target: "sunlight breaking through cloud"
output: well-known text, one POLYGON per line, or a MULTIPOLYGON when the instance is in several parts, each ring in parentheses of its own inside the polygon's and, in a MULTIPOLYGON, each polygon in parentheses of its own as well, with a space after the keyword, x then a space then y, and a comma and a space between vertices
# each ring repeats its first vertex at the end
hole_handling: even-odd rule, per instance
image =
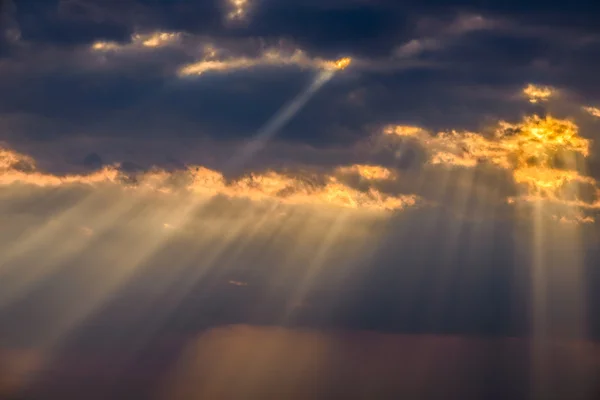
POLYGON ((250 0, 227 0, 229 5, 230 11, 227 15, 227 19, 231 21, 235 21, 244 20, 247 18, 250 5, 250 0))
POLYGON ((263 66, 295 66, 301 68, 320 69, 329 71, 342 70, 348 67, 352 60, 347 57, 342 58, 338 60, 328 60, 320 58, 312 58, 308 56, 306 52, 300 49, 296 49, 291 52, 286 52, 279 48, 274 47, 263 50, 258 56, 254 57, 234 56, 223 58, 217 58, 218 50, 213 48, 205 54, 205 58, 199 61, 182 66, 179 70, 179 75, 183 77, 201 75, 207 72, 215 71, 218 72, 225 72, 248 69, 263 66))
MULTIPOLYGON (((165 194, 182 189, 209 196, 223 195, 234 198, 246 198, 258 201, 272 200, 289 204, 303 204, 328 205, 349 208, 371 210, 397 210, 416 205, 419 199, 414 195, 394 195, 385 194, 374 188, 362 192, 343 184, 333 175, 323 175, 314 180, 307 179, 272 171, 261 173, 251 173, 229 182, 220 172, 197 166, 191 166, 184 170, 172 172, 156 169, 132 175, 128 175, 119 169, 118 165, 105 167, 101 170, 88 174, 58 176, 37 171, 32 159, 13 151, 2 149, 0 153, 0 184, 6 185, 22 183, 45 187, 75 184, 115 184, 130 190, 141 188, 165 194), (23 171, 17 168, 22 162, 29 166, 29 170, 23 171)), ((359 166, 348 166, 347 171, 355 170, 371 179, 375 179, 385 173, 382 168, 359 166)))
POLYGON ((134 33, 131 37, 128 43, 121 44, 116 42, 100 41, 95 42, 91 45, 91 49, 98 52, 123 51, 147 48, 158 48, 172 45, 178 43, 182 36, 182 34, 178 32, 168 32, 156 31, 158 32, 144 33, 134 33))
POLYGON ((556 93, 555 89, 549 86, 529 84, 524 88, 523 93, 528 99, 531 103, 539 103, 547 101, 556 93))
MULTIPOLYGON (((580 200, 570 186, 574 184, 587 185, 597 189, 597 181, 589 176, 582 175, 580 157, 584 159, 590 155, 590 141, 580 136, 578 126, 571 120, 556 118, 550 115, 542 116, 534 114, 524 117, 519 123, 499 122, 492 135, 470 132, 450 131, 433 134, 421 128, 412 126, 387 126, 383 131, 386 136, 416 140, 429 152, 429 163, 435 165, 445 165, 457 167, 471 168, 486 164, 510 171, 516 184, 520 185, 526 189, 521 200, 543 199, 566 204, 570 201, 589 208, 594 208, 594 204, 580 200), (576 196, 573 201, 569 196, 576 196)), ((547 99, 553 92, 549 89, 530 85, 525 90, 535 102, 547 99)))

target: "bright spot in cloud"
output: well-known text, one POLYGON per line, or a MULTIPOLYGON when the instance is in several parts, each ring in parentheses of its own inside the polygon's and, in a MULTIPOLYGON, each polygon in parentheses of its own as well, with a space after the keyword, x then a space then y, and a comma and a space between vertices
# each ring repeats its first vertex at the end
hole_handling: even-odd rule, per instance
POLYGON ((529 84, 524 88, 523 93, 528 99, 531 103, 538 103, 548 101, 550 97, 556 93, 555 89, 549 86, 529 84))
POLYGON ((416 137, 427 132, 422 128, 417 126, 401 125, 396 125, 392 126, 388 126, 384 128, 383 133, 386 135, 392 135, 402 137, 416 137))
POLYGON ((393 137, 411 137, 418 141, 429 153, 429 164, 465 167, 474 167, 482 163, 486 163, 511 171, 515 182, 524 186, 527 190, 526 197, 550 199, 556 201, 562 201, 562 190, 570 183, 597 185, 593 178, 582 175, 577 169, 576 156, 588 157, 590 152, 590 141, 580 136, 578 127, 573 121, 546 116, 530 115, 517 123, 499 122, 492 137, 478 133, 453 131, 430 134, 417 127, 405 126, 389 126, 384 129, 385 135, 393 137))
POLYGON ((363 165, 358 164, 350 166, 337 168, 337 172, 344 174, 357 174, 362 178, 368 180, 388 180, 394 178, 394 172, 387 168, 375 165, 363 165))
POLYGON ((145 33, 136 33, 132 35, 128 43, 121 44, 114 42, 99 41, 92 44, 91 49, 95 51, 103 52, 132 50, 138 48, 158 48, 172 45, 178 42, 181 37, 181 33, 175 32, 165 32, 157 31, 159 32, 145 33))
POLYGON ((205 55, 202 60, 189 64, 185 65, 179 69, 179 76, 198 76, 210 71, 221 72, 229 72, 239 70, 249 69, 262 66, 294 66, 302 68, 333 70, 340 70, 346 68, 351 62, 351 58, 344 58, 333 61, 309 57, 304 51, 297 49, 292 52, 285 52, 277 48, 273 48, 267 49, 255 57, 230 57, 218 59, 219 50, 209 46, 205 51, 205 55))
POLYGON ((177 42, 180 39, 181 35, 180 33, 168 32, 155 32, 148 34, 137 34, 133 35, 132 39, 133 43, 138 43, 145 47, 160 47, 177 42))
POLYGON ((351 63, 352 59, 348 57, 344 57, 334 62, 334 65, 337 70, 342 70, 348 67, 351 63))
POLYGON ((227 19, 233 21, 246 19, 249 10, 250 4, 248 0, 228 0, 231 11, 227 14, 227 19))

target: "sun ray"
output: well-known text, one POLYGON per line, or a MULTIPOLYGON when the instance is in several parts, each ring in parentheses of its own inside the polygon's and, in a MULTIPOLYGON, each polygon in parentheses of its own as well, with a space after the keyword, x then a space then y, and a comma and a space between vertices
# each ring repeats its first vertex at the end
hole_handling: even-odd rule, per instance
POLYGON ((242 149, 233 158, 230 168, 237 168, 241 167, 258 152, 262 150, 265 146, 278 132, 288 121, 292 119, 323 85, 333 77, 334 71, 324 71, 319 73, 310 85, 290 102, 281 109, 262 127, 258 131, 242 149))

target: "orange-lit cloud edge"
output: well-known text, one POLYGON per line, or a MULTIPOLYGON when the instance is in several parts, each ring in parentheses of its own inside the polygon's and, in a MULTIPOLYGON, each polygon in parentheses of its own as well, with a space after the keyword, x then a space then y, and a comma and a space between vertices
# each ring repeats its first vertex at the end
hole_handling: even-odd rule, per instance
MULTIPOLYGON (((556 118, 549 114, 542 116, 534 114, 525 117, 518 123, 500 121, 495 128, 492 135, 484 135, 480 133, 451 131, 433 134, 417 126, 388 126, 383 130, 386 135, 397 138, 408 138, 418 141, 429 153, 429 163, 435 165, 445 165, 451 167, 473 168, 484 163, 510 172, 516 185, 521 189, 518 197, 507 198, 507 203, 544 201, 569 207, 574 211, 589 209, 600 209, 600 190, 595 179, 582 173, 582 161, 590 155, 590 140, 580 137, 578 125, 573 120, 556 118), (582 200, 578 193, 580 188, 585 185, 591 187, 595 193, 595 198, 592 202, 582 200)), ((532 103, 541 103, 547 101, 559 91, 551 87, 529 84, 523 90, 523 95, 532 103)), ((576 212, 568 221, 564 216, 556 218, 563 222, 594 222, 591 217, 582 215, 576 212)), ((586 112, 596 117, 600 116, 597 107, 582 107, 586 112)))
MULTIPOLYGON (((200 46, 202 55, 198 60, 180 66, 177 71, 179 78, 202 75, 207 72, 229 72, 267 66, 292 66, 309 69, 334 71, 346 69, 353 60, 349 57, 345 57, 335 60, 329 60, 317 57, 312 57, 305 51, 299 48, 285 49, 280 46, 273 46, 262 48, 256 56, 246 56, 229 54, 227 50, 205 42, 200 37, 196 37, 177 32, 158 32, 135 33, 131 36, 128 42, 124 43, 101 41, 94 42, 89 48, 92 53, 101 55, 127 53, 146 51, 152 51, 162 48, 176 47, 181 45, 184 40, 188 39, 194 42, 194 47, 200 46)), ((236 1, 234 5, 239 8, 245 5, 246 1, 236 1)), ((236 16, 242 10, 237 8, 236 16)), ((241 18, 241 14, 233 19, 241 18)))
MULTIPOLYGON (((524 117, 522 121, 515 123, 500 121, 491 135, 472 132, 447 131, 434 134, 416 126, 391 125, 384 127, 379 134, 381 138, 400 148, 405 140, 414 140, 428 152, 428 165, 449 168, 474 168, 483 164, 510 172, 516 185, 521 189, 519 196, 506 199, 507 203, 529 202, 541 200, 566 206, 574 210, 587 210, 600 209, 600 190, 595 179, 582 173, 581 159, 588 157, 590 152, 590 141, 580 136, 578 126, 571 120, 559 119, 550 115, 540 116, 535 114, 524 117), (588 185, 596 195, 592 201, 580 199, 577 188, 588 185)), ((378 165, 359 164, 340 166, 327 173, 322 173, 314 180, 301 178, 298 174, 273 170, 259 173, 250 173, 229 181, 221 172, 196 165, 191 165, 180 171, 171 172, 155 168, 137 175, 133 181, 115 165, 87 174, 59 176, 39 171, 32 158, 6 148, 0 148, 0 185, 5 186, 17 183, 46 187, 79 184, 95 186, 102 184, 118 185, 128 189, 146 188, 167 195, 183 190, 207 196, 222 195, 233 198, 244 198, 257 201, 271 200, 289 204, 325 205, 362 210, 391 211, 424 204, 424 200, 415 194, 396 195, 383 192, 377 188, 382 181, 400 182, 403 178, 402 172, 378 165), (364 184, 361 191, 346 184, 344 177, 357 176, 364 184)), ((530 101, 547 101, 556 90, 548 87, 538 88, 530 84, 522 91, 530 101)), ((592 222, 591 217, 575 213, 569 221, 592 222)), ((340 69, 348 65, 343 61, 340 69)))
POLYGON ((338 168, 334 174, 319 176, 318 183, 289 174, 273 171, 261 173, 250 173, 240 178, 228 181, 220 172, 200 166, 189 166, 184 170, 170 172, 156 168, 136 175, 134 179, 119 170, 119 165, 109 166, 89 174, 59 176, 38 171, 32 158, 8 149, 0 149, 0 185, 4 186, 19 183, 43 187, 54 187, 78 184, 96 186, 104 184, 118 185, 124 188, 131 189, 151 190, 164 195, 174 194, 182 190, 206 196, 222 195, 233 198, 243 198, 258 201, 271 200, 289 204, 328 205, 347 208, 382 211, 397 210, 417 204, 418 198, 413 195, 404 195, 396 196, 385 194, 374 188, 363 191, 356 190, 343 183, 336 174, 356 174, 367 180, 391 179, 394 173, 380 166, 358 165, 338 168))

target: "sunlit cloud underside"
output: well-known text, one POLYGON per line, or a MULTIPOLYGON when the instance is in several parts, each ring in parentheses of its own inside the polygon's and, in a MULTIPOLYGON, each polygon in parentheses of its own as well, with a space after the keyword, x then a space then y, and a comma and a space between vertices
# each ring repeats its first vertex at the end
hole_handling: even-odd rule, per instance
MULTIPOLYGON (((423 146, 429 153, 428 163, 432 165, 444 165, 452 167, 474 168, 478 166, 486 165, 510 172, 516 185, 520 187, 520 194, 517 198, 511 197, 506 200, 510 203, 517 201, 542 201, 559 204, 576 209, 600 209, 600 194, 596 180, 585 174, 585 160, 590 154, 590 141, 580 136, 577 124, 571 120, 556 118, 549 114, 542 116, 534 114, 525 117, 518 123, 500 121, 491 134, 484 134, 472 132, 447 131, 434 134, 420 127, 396 125, 386 127, 383 132, 392 138, 415 140, 423 146), (595 200, 583 199, 579 192, 585 187, 596 193, 595 200)), ((529 85, 524 90, 524 94, 534 103, 548 100, 552 94, 556 92, 554 88, 529 85)), ((591 218, 575 217, 580 220, 590 222, 591 218)))
MULTIPOLYGON (((408 140, 423 148, 428 155, 424 168, 454 168, 473 169, 486 166, 510 173, 516 186, 520 188, 518 196, 506 198, 507 203, 541 200, 567 206, 572 209, 600 209, 600 192, 596 180, 585 173, 585 160, 590 154, 591 141, 579 135, 579 127, 573 120, 556 118, 549 114, 541 116, 534 113, 515 123, 500 121, 491 132, 481 133, 450 130, 435 134, 417 126, 394 125, 385 126, 376 137, 361 144, 362 150, 371 151, 368 147, 383 141, 400 155, 408 140), (594 196, 581 196, 583 189, 594 196)), ((341 207, 354 209, 387 211, 400 210, 420 203, 418 193, 400 194, 382 190, 379 182, 402 182, 410 173, 375 164, 341 165, 327 172, 315 172, 311 170, 249 172, 240 177, 228 179, 219 171, 195 165, 191 165, 179 171, 170 172, 156 168, 132 175, 124 173, 116 164, 88 174, 58 176, 39 171, 32 158, 6 148, 0 150, 0 184, 7 185, 20 182, 40 186, 57 186, 69 184, 85 184, 94 185, 109 183, 133 190, 137 188, 151 189, 166 195, 183 190, 208 196, 221 195, 236 198, 245 198, 258 201, 271 200, 289 204, 302 204, 341 207), (360 190, 343 178, 353 174, 361 179, 360 190)), ((546 97, 557 91, 550 88, 528 85, 523 92, 532 100, 546 97)), ((345 68, 350 63, 349 59, 337 60, 337 69, 345 68)), ((259 140, 260 132, 250 145, 259 140)), ((581 221, 590 221, 585 217, 580 217, 581 221)))
POLYGON ((312 57, 305 51, 299 48, 285 49, 280 46, 272 46, 261 49, 255 56, 249 56, 232 54, 226 49, 217 47, 210 43, 206 43, 200 38, 187 36, 179 32, 159 32, 134 33, 130 38, 128 42, 122 43, 102 41, 98 41, 89 46, 92 53, 104 56, 108 55, 131 54, 144 51, 152 51, 164 48, 185 48, 184 40, 190 41, 187 46, 200 47, 202 56, 199 60, 180 66, 177 71, 177 75, 181 77, 196 76, 209 72, 229 72, 260 67, 277 67, 292 66, 298 68, 331 71, 343 70, 348 67, 353 60, 349 57, 343 57, 336 60, 329 60, 318 57, 312 57))
MULTIPOLYGON (((214 196, 221 195, 234 198, 245 198, 258 201, 272 200, 288 204, 327 205, 354 209, 375 210, 396 210, 415 205, 417 201, 417 195, 394 195, 385 194, 374 188, 362 192, 344 184, 335 175, 309 176, 295 176, 273 171, 262 173, 250 173, 241 178, 227 180, 222 173, 199 166, 191 166, 184 170, 172 172, 156 169, 130 176, 120 171, 118 165, 107 167, 91 174, 58 176, 37 171, 32 158, 7 149, 0 149, 0 184, 5 185, 20 183, 42 186, 60 186, 72 184, 85 184, 89 185, 112 184, 131 190, 138 188, 151 189, 165 195, 183 190, 206 196, 214 196)), ((366 179, 386 177, 392 177, 391 172, 382 167, 362 165, 338 168, 340 173, 354 172, 366 179)))

